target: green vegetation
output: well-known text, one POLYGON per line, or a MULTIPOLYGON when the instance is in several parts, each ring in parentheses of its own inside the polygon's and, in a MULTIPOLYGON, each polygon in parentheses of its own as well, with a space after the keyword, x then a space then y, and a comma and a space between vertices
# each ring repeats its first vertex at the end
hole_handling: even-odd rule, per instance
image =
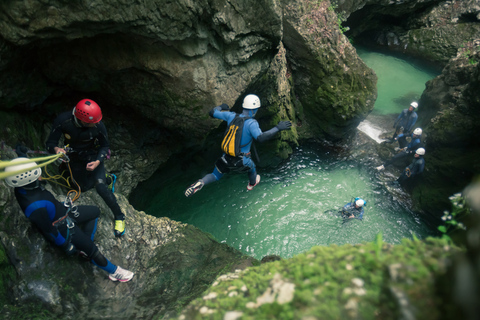
POLYGON ((452 212, 444 211, 442 218, 444 225, 439 226, 438 229, 442 234, 442 238, 448 240, 446 241, 452 242, 452 238, 448 235, 457 231, 466 230, 466 227, 460 220, 464 219, 470 213, 470 209, 465 205, 465 200, 459 192, 449 198, 452 204, 452 212))
POLYGON ((226 312, 242 312, 240 319, 301 319, 308 316, 313 319, 398 318, 406 309, 415 311, 415 316, 420 319, 437 319, 441 313, 443 297, 437 295, 434 284, 437 278, 445 273, 447 261, 459 249, 448 245, 447 240, 430 238, 424 241, 404 239, 401 245, 394 246, 382 242, 382 236, 378 235, 374 242, 358 245, 335 245, 314 247, 308 252, 289 259, 273 262, 250 268, 241 273, 221 276, 203 296, 193 301, 182 313, 179 319, 223 319, 226 312), (407 305, 402 305, 398 296, 407 296, 407 305))

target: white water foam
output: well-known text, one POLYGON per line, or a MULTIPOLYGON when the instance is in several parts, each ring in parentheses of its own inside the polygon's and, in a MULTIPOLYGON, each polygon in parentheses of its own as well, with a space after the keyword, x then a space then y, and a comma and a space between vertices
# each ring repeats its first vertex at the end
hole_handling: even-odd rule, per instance
POLYGON ((381 129, 375 126, 370 122, 368 120, 364 120, 358 125, 357 129, 364 133, 374 140, 378 143, 380 143, 385 140, 378 137, 384 132, 386 132, 381 129))

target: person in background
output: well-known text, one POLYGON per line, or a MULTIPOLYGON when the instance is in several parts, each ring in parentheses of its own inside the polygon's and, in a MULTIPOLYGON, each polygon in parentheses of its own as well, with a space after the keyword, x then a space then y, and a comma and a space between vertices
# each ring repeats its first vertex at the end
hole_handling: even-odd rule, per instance
POLYGON ((396 180, 401 184, 406 185, 406 184, 410 185, 418 180, 419 176, 423 173, 425 165, 424 155, 425 155, 425 148, 418 148, 415 153, 414 158, 411 164, 405 168, 401 176, 396 180))
POLYGON ((14 188, 15 197, 25 215, 40 231, 47 240, 61 249, 68 255, 80 254, 101 269, 106 271, 109 275, 109 279, 113 281, 128 282, 133 278, 134 273, 112 263, 102 255, 93 241, 97 227, 97 223, 100 212, 99 208, 95 206, 78 206, 73 210, 56 200, 52 193, 46 190, 41 179, 41 168, 34 168, 37 164, 33 162, 22 164, 14 164, 29 159, 20 157, 12 160, 12 165, 5 168, 5 172, 11 172, 21 170, 25 170, 24 172, 5 178, 7 185, 14 188))
POLYGON ((125 216, 122 212, 113 193, 108 187, 106 183, 107 179, 105 169, 104 162, 109 151, 109 143, 106 128, 102 121, 102 113, 100 108, 97 103, 90 99, 84 99, 79 101, 72 111, 67 111, 59 115, 54 122, 49 136, 46 143, 47 150, 51 153, 67 153, 65 149, 57 146, 62 135, 65 137, 65 145, 69 145, 70 149, 68 153, 73 179, 80 187, 82 191, 86 191, 94 187, 98 193, 112 211, 115 221, 114 232, 115 236, 119 237, 125 235, 125 216))
MULTIPOLYGON (((190 197, 205 186, 222 178, 223 174, 230 172, 247 172, 249 180, 247 186, 247 190, 252 190, 260 181, 260 175, 257 174, 255 164, 251 158, 250 148, 254 139, 260 142, 263 142, 273 138, 279 131, 291 129, 291 121, 280 121, 276 126, 265 132, 260 129, 258 123, 254 117, 261 105, 259 97, 250 93, 245 97, 242 105, 243 109, 242 113, 238 115, 234 112, 230 112, 228 104, 223 104, 212 109, 209 113, 211 117, 226 121, 229 126, 228 131, 231 127, 232 122, 238 118, 245 118, 241 127, 236 130, 240 136, 236 138, 232 133, 231 139, 239 139, 239 155, 233 155, 225 153, 216 161, 214 171, 198 180, 185 190, 185 196, 190 197)), ((222 146, 226 142, 225 138, 222 146)))
POLYGON ((416 111, 418 108, 418 102, 412 102, 408 109, 404 109, 399 115, 395 121, 393 127, 395 130, 393 137, 386 142, 392 142, 402 130, 404 134, 409 134, 413 128, 416 122, 418 117, 416 111))
POLYGON ((360 198, 355 198, 355 200, 346 204, 341 210, 341 214, 344 219, 351 219, 353 218, 361 220, 363 219, 364 209, 365 208, 363 208, 366 203, 366 201, 360 198))
POLYGON ((396 137, 395 140, 398 139, 401 149, 395 149, 400 152, 380 166, 375 168, 379 171, 385 169, 385 167, 394 163, 401 159, 414 155, 415 151, 420 147, 422 147, 421 137, 422 133, 422 128, 416 128, 411 135, 407 135, 401 134, 396 137), (411 136, 411 141, 407 144, 405 137, 411 136), (401 141, 405 141, 405 143, 401 143, 401 141))

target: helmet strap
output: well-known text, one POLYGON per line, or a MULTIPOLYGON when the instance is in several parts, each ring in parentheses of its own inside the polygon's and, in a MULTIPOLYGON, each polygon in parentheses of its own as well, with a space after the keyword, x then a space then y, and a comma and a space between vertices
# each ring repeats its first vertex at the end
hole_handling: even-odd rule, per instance
POLYGON ((44 188, 41 182, 37 178, 37 180, 33 182, 22 187, 20 187, 26 190, 33 190, 37 188, 41 187, 42 190, 44 190, 44 188))

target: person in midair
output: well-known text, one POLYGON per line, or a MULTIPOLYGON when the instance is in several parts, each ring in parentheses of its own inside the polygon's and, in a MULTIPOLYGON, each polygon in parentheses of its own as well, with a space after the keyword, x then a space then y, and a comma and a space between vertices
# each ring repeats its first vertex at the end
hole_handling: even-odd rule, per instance
POLYGON ((62 135, 65 137, 65 145, 69 145, 70 149, 68 153, 73 179, 80 187, 82 191, 86 191, 94 187, 98 193, 112 211, 115 221, 114 232, 115 236, 119 237, 125 235, 125 216, 122 212, 112 191, 108 189, 106 182, 106 173, 104 163, 109 151, 109 143, 106 128, 102 121, 102 113, 100 108, 96 102, 90 99, 83 99, 77 103, 73 110, 62 113, 55 119, 49 136, 46 143, 47 150, 51 153, 67 153, 65 149, 57 146, 62 135))
POLYGON ((188 187, 185 192, 185 197, 190 197, 201 189, 206 185, 219 180, 225 173, 232 172, 247 172, 249 180, 247 186, 247 190, 252 190, 260 181, 260 177, 257 173, 255 164, 251 157, 250 149, 254 138, 259 142, 263 142, 273 138, 278 131, 289 130, 292 125, 290 121, 280 121, 276 126, 265 132, 260 129, 258 123, 254 118, 261 105, 259 97, 250 93, 244 98, 242 106, 243 111, 240 115, 230 111, 228 104, 222 104, 212 109, 209 113, 210 117, 226 121, 228 126, 226 135, 222 144, 222 148, 225 153, 216 161, 214 170, 188 187), (237 143, 236 148, 233 143, 234 139, 237 143), (238 122, 238 126, 234 125, 238 122), (237 149, 235 153, 234 149, 237 149))
POLYGON ((109 274, 109 279, 113 281, 128 282, 133 278, 134 273, 114 264, 104 257, 93 241, 97 227, 97 223, 100 212, 99 208, 95 206, 79 206, 74 210, 57 201, 53 195, 45 189, 41 176, 41 171, 35 162, 25 163, 18 163, 29 159, 20 157, 12 160, 10 166, 5 167, 5 172, 13 172, 19 170, 25 171, 5 178, 6 184, 14 188, 15 197, 25 215, 40 231, 47 240, 64 251, 68 255, 80 254, 91 261, 95 265, 109 274))

